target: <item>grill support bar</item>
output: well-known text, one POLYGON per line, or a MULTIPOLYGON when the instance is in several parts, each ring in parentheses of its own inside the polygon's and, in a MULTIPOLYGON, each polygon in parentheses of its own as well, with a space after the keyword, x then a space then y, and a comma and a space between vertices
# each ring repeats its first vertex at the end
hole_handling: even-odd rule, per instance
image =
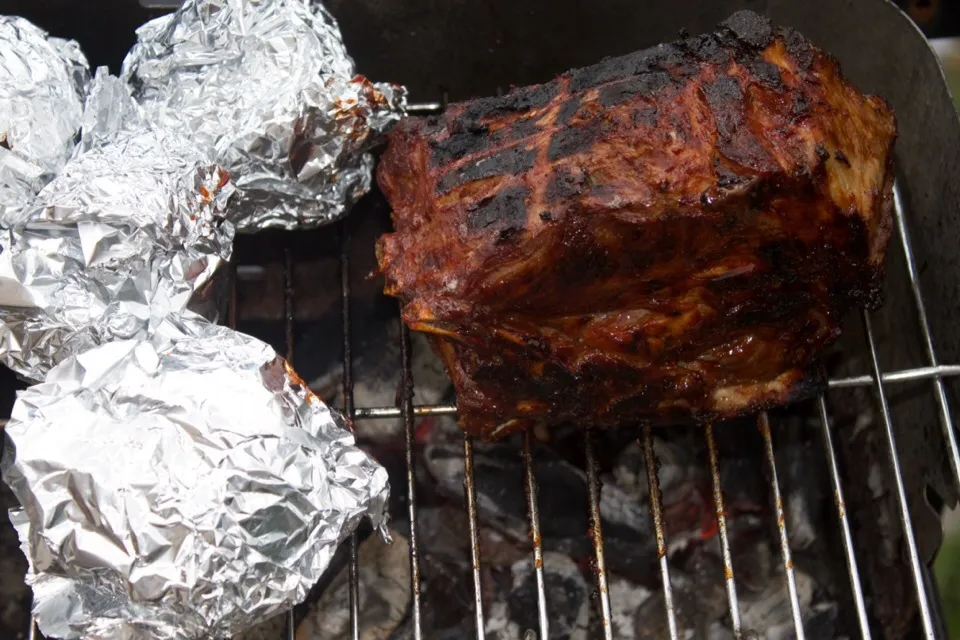
POLYGON ((796 577, 786 527, 786 521, 783 502, 778 477, 771 432, 767 412, 762 412, 758 419, 758 427, 764 442, 765 455, 769 473, 769 479, 773 498, 779 533, 781 556, 787 581, 788 592, 797 640, 805 640, 805 635, 796 582, 796 577))
POLYGON ((663 521, 662 493, 660 489, 658 476, 659 464, 653 446, 652 427, 648 424, 643 426, 642 445, 644 452, 648 483, 651 515, 654 522, 657 547, 669 636, 671 640, 679 639, 667 554, 665 529, 663 521))
POLYGON ((549 622, 547 614, 544 573, 544 565, 537 494, 537 488, 532 457, 532 429, 527 429, 523 435, 523 445, 522 454, 524 465, 524 483, 529 513, 531 542, 534 554, 534 566, 537 589, 537 598, 540 639, 545 640, 549 639, 549 622))
MULTIPOLYGON (((915 260, 905 221, 899 184, 894 183, 894 209, 897 226, 900 235, 906 263, 928 360, 933 367, 938 365, 933 343, 932 335, 922 294, 919 285, 915 260)), ((940 412, 940 419, 945 441, 949 451, 949 456, 955 484, 960 489, 960 451, 946 396, 944 384, 941 378, 933 378, 933 385, 940 412)))
MULTIPOLYGON (((937 366, 920 367, 881 374, 884 383, 902 383, 915 381, 956 377, 960 376, 960 365, 935 365, 937 366)), ((354 418, 359 420, 372 419, 391 419, 401 417, 401 410, 395 407, 362 407, 356 409, 354 418)), ((829 379, 828 384, 829 389, 869 387, 874 385, 874 377, 870 375, 861 375, 857 376, 829 379)), ((419 416, 452 416, 457 414, 457 408, 455 404, 438 405, 419 405, 414 408, 414 415, 419 416)))
MULTIPOLYGON (((354 413, 354 391, 351 331, 349 267, 349 252, 350 234, 348 223, 344 222, 340 226, 341 238, 341 249, 340 262, 342 303, 341 308, 343 345, 342 362, 342 391, 344 402, 344 413, 348 419, 351 430, 355 430, 351 420, 354 413)), ((359 640, 359 601, 358 537, 354 530, 349 539, 349 586, 350 632, 352 640, 359 640)))
POLYGON ((885 390, 881 380, 880 368, 871 320, 867 311, 861 313, 875 378, 875 388, 882 413, 892 471, 896 482, 896 493, 913 577, 916 589, 925 639, 934 640, 936 636, 927 592, 924 581, 923 570, 916 542, 903 478, 898 457, 898 451, 890 412, 885 390))
MULTIPOLYGON (((283 291, 286 359, 293 367, 294 339, 293 331, 294 313, 294 293, 292 269, 292 257, 289 242, 284 248, 284 267, 283 271, 284 283, 283 291)), ((290 608, 286 615, 285 640, 295 640, 296 625, 294 608, 290 608)))
POLYGON ((471 561, 474 592, 474 605, 476 636, 478 640, 485 639, 482 594, 479 534, 473 451, 473 436, 465 433, 463 439, 465 473, 464 486, 469 524, 469 531, 471 546, 471 561))
POLYGON ((706 441, 713 488, 713 496, 718 527, 718 536, 724 568, 725 582, 731 619, 731 627, 735 640, 741 640, 742 634, 739 604, 727 528, 726 517, 716 444, 713 433, 713 426, 709 424, 705 426, 705 437, 706 441))
POLYGON ((409 332, 405 324, 400 320, 401 350, 401 381, 402 391, 401 406, 404 424, 405 442, 405 456, 408 490, 408 512, 410 523, 410 569, 413 627, 415 640, 422 640, 421 591, 421 580, 419 559, 416 485, 414 451, 414 416, 413 403, 414 383, 411 372, 410 361, 410 353, 411 349, 409 332))
POLYGON ((613 640, 612 619, 607 573, 605 561, 604 544, 601 522, 600 497, 601 485, 597 474, 598 468, 595 452, 592 431, 584 428, 584 439, 589 502, 590 528, 588 532, 594 549, 597 586, 604 640, 613 640))
POLYGON ((871 635, 858 568, 854 551, 854 547, 841 484, 838 466, 833 444, 825 397, 822 393, 818 399, 819 412, 825 451, 831 480, 834 490, 835 505, 837 509, 851 588, 862 638, 870 640, 871 635))

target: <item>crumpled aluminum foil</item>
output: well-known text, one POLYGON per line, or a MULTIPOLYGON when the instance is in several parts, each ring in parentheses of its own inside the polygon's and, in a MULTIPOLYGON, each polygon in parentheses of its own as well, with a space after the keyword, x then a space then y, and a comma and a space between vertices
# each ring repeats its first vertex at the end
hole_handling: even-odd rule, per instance
POLYGON ((122 75, 149 120, 158 128, 189 132, 196 144, 229 171, 238 190, 239 204, 230 215, 239 232, 271 227, 289 229, 316 227, 338 219, 370 188, 373 159, 368 150, 382 139, 381 134, 401 116, 405 105, 405 89, 394 84, 372 83, 355 72, 334 19, 317 0, 187 0, 176 12, 149 22, 138 30, 138 42, 125 59, 122 75))
POLYGON ((86 89, 89 78, 88 64, 77 43, 47 36, 45 32, 23 18, 0 15, 0 227, 8 216, 16 214, 57 173, 73 152, 80 126, 86 89))
POLYGON ((120 132, 112 139, 75 156, 37 196, 33 205, 12 218, 0 256, 0 360, 28 379, 41 380, 50 368, 67 357, 106 342, 148 336, 167 315, 189 307, 214 320, 226 291, 224 278, 215 278, 219 267, 230 258, 234 229, 224 216, 234 189, 220 166, 210 163, 189 141, 169 131, 120 132))
POLYGON ((34 591, 34 613, 44 635, 67 638, 184 640, 230 636, 303 600, 328 565, 337 546, 365 515, 382 528, 389 488, 386 471, 359 449, 339 416, 326 407, 270 347, 251 337, 203 321, 190 314, 163 324, 150 341, 118 341, 69 358, 52 371, 45 382, 20 393, 6 432, 16 451, 5 451, 4 475, 24 509, 14 517, 31 569, 28 580, 34 591))

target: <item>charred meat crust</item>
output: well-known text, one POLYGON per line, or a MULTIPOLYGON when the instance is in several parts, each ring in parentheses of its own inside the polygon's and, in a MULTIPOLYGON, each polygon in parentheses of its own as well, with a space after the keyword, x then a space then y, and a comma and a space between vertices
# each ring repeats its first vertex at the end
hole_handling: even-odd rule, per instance
POLYGON ((388 294, 400 297, 408 326, 429 333, 457 388, 462 427, 486 437, 500 437, 502 424, 573 421, 599 427, 645 420, 660 424, 712 420, 773 407, 812 393, 821 386, 815 357, 838 336, 840 319, 852 306, 879 306, 885 254, 892 227, 892 151, 897 129, 891 109, 881 98, 863 95, 843 79, 836 61, 792 30, 776 28, 755 13, 740 11, 714 31, 573 70, 548 83, 454 105, 437 118, 409 118, 395 127, 377 173, 379 184, 392 205, 396 232, 380 238, 376 251, 388 294))

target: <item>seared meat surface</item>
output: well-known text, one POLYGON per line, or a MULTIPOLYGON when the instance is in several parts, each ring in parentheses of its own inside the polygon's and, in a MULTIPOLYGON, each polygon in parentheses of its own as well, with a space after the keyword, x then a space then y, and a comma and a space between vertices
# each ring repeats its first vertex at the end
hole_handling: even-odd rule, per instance
POLYGON ((516 89, 504 96, 453 104, 439 117, 406 119, 393 130, 378 171, 378 181, 392 206, 395 232, 381 237, 376 250, 388 293, 403 300, 403 319, 412 329, 429 333, 456 386, 463 428, 494 438, 531 420, 605 426, 641 421, 665 423, 715 420, 782 404, 818 389, 816 355, 838 337, 840 317, 854 305, 878 306, 886 250, 891 229, 894 114, 882 98, 864 95, 844 80, 835 60, 794 31, 776 28, 756 14, 741 11, 709 33, 571 71, 546 84, 516 89))

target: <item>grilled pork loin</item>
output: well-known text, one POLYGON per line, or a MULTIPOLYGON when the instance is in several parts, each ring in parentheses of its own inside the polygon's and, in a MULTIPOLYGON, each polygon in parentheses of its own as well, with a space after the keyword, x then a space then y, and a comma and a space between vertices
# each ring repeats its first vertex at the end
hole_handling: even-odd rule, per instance
POLYGON ((864 95, 844 80, 836 61, 793 30, 776 28, 755 13, 741 11, 711 32, 568 72, 546 84, 516 89, 504 96, 453 104, 439 117, 406 119, 393 130, 378 170, 378 182, 392 206, 395 232, 381 237, 376 250, 388 293, 403 301, 403 319, 412 329, 429 333, 456 386, 463 429, 495 438, 532 420, 602 426, 645 421, 664 423, 716 420, 779 405, 815 391, 822 381, 814 357, 838 337, 840 317, 854 305, 879 306, 884 259, 891 229, 895 117, 884 99, 864 95))

